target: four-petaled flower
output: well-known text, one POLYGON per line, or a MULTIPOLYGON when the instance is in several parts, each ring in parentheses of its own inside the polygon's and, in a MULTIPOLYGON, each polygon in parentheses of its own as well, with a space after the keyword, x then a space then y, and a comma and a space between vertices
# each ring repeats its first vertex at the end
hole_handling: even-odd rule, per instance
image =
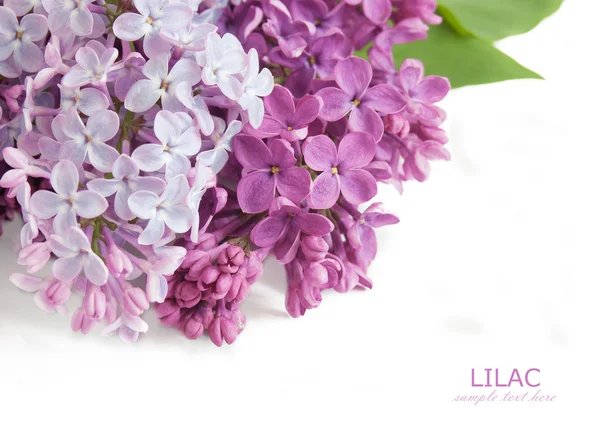
POLYGON ((143 47, 144 51, 147 56, 152 57, 162 53, 168 52, 171 46, 169 42, 161 37, 161 29, 173 30, 177 30, 188 25, 191 20, 193 12, 189 6, 182 2, 170 2, 163 0, 134 0, 135 6, 140 13, 125 13, 119 16, 115 21, 113 27, 114 34, 120 39, 127 41, 136 41, 144 36, 143 47))
POLYGON ((384 211, 382 203, 374 203, 368 207, 347 231, 347 238, 351 246, 356 249, 360 249, 361 257, 370 262, 375 258, 377 251, 377 243, 374 228, 399 223, 399 218, 395 215, 384 211))
POLYGON ((112 171, 113 179, 107 179, 101 178, 92 180, 87 184, 88 189, 96 192, 105 197, 115 194, 114 207, 116 213, 122 220, 131 220, 135 217, 129 208, 128 203, 128 199, 134 192, 144 190, 153 191, 160 194, 165 186, 165 182, 159 178, 153 177, 145 177, 139 176, 139 170, 136 164, 132 158, 126 154, 122 154, 114 163, 112 171))
POLYGON ((216 33, 208 33, 206 40, 206 50, 197 54, 199 63, 203 66, 202 73, 202 81, 208 85, 216 85, 220 88, 224 95, 231 99, 236 100, 242 96, 243 92, 243 84, 234 76, 244 70, 247 66, 247 60, 246 55, 238 39, 231 34, 227 33, 222 38, 216 33))
POLYGON ((189 185, 187 179, 184 175, 180 174, 171 179, 168 183, 163 193, 159 197, 156 193, 149 191, 139 191, 132 194, 128 200, 129 207, 135 216, 145 220, 149 220, 147 226, 140 235, 138 239, 139 244, 148 245, 157 243, 162 237, 165 231, 165 223, 174 233, 183 233, 188 231, 191 227, 194 215, 190 209, 184 204, 189 190, 189 185))
POLYGON ((309 194, 311 180, 309 172, 304 168, 295 166, 296 159, 289 142, 281 139, 270 140, 268 146, 261 140, 251 135, 237 135, 234 144, 234 151, 237 159, 242 165, 246 173, 240 181, 237 188, 238 202, 242 210, 249 213, 259 213, 268 209, 275 195, 276 190, 283 196, 298 204, 309 194))
POLYGON ((424 77, 424 67, 421 61, 413 59, 406 59, 402 64, 399 71, 394 78, 394 82, 400 89, 407 102, 406 110, 411 113, 416 115, 422 123, 432 126, 436 126, 440 125, 444 118, 441 109, 431 105, 440 101, 447 95, 450 90, 450 83, 447 78, 438 76, 430 76, 424 77))
POLYGON ((77 225, 76 215, 88 219, 97 217, 104 213, 108 206, 106 199, 94 191, 78 191, 79 174, 76 166, 70 160, 62 160, 55 165, 51 173, 50 180, 54 192, 46 190, 39 190, 32 195, 30 201, 30 208, 33 215, 41 219, 49 219, 54 217, 53 225, 55 232, 64 232, 70 228, 77 225))
POLYGON ((264 99, 264 102, 268 115, 265 115, 263 121, 258 129, 265 137, 279 136, 289 141, 293 141, 305 139, 308 133, 308 125, 316 119, 320 111, 322 102, 319 98, 311 95, 307 95, 295 101, 290 91, 286 88, 276 84, 271 94, 264 99))
POLYGON ((62 281, 68 282, 76 278, 82 270, 89 281, 98 286, 102 286, 107 282, 108 276, 108 269, 100 257, 92 250, 90 241, 83 231, 77 227, 72 227, 64 231, 61 235, 53 234, 50 238, 50 244, 53 252, 58 258, 54 263, 52 268, 53 274, 56 278, 62 281))
POLYGON ((12 10, 4 6, 0 6, 0 62, 4 61, 13 54, 16 65, 27 72, 37 72, 43 62, 43 55, 41 50, 37 45, 33 43, 42 39, 46 36, 48 28, 47 20, 43 15, 35 14, 30 14, 23 17, 19 23, 15 14, 12 10))
POLYGON ((143 74, 149 79, 141 79, 131 86, 124 100, 125 108, 130 111, 138 113, 146 111, 152 107, 160 99, 163 108, 172 111, 181 111, 184 107, 181 102, 177 99, 176 90, 179 84, 186 82, 190 85, 196 85, 200 80, 200 66, 195 62, 189 59, 181 59, 173 66, 170 73, 168 69, 169 55, 165 53, 157 56, 147 61, 142 70, 143 74))
POLYGON ((154 131, 161 144, 146 143, 135 149, 131 157, 143 171, 154 172, 166 165, 166 176, 167 180, 179 174, 187 174, 192 166, 188 157, 197 154, 201 147, 202 141, 191 117, 185 113, 179 112, 175 114, 162 110, 155 116, 154 131))
MULTIPOLYGON (((62 125, 64 134, 69 139, 60 146, 60 158, 71 160, 78 166, 88 160, 97 169, 102 172, 110 172, 114 163, 119 155, 118 151, 113 147, 105 143, 110 140, 116 135, 119 129, 119 116, 113 111, 97 111, 89 117, 85 125, 74 108, 59 121, 62 125)), ((62 117, 58 116, 55 121, 62 117)))
POLYGON ((377 142, 381 139, 384 129, 383 121, 378 113, 387 114, 399 112, 406 106, 406 102, 400 93, 395 88, 388 84, 379 84, 369 88, 372 77, 372 70, 370 65, 366 60, 356 57, 350 57, 338 62, 334 69, 335 81, 339 88, 327 87, 318 91, 316 95, 321 97, 323 101, 323 107, 319 115, 326 121, 336 121, 342 118, 350 111, 350 115, 348 124, 351 131, 356 132, 361 131, 371 134, 377 142))
POLYGON ((138 338, 140 332, 144 333, 148 331, 148 324, 139 316, 133 315, 124 310, 120 316, 113 322, 103 328, 101 334, 104 336, 109 336, 118 333, 122 341, 129 343, 135 342, 138 338))
POLYGON ((91 34, 93 29, 94 18, 87 6, 95 0, 41 0, 46 11, 48 11, 48 22, 50 30, 53 33, 64 31, 65 27, 70 28, 76 36, 87 36, 91 34))
POLYGON ((277 259, 283 264, 289 263, 296 255, 300 245, 301 233, 322 237, 332 231, 335 226, 323 215, 304 211, 286 198, 280 197, 272 201, 269 212, 269 216, 260 221, 253 229, 250 236, 253 243, 260 247, 270 247, 274 245, 274 253, 277 259))
POLYGON ((105 48, 99 41, 92 40, 85 46, 78 49, 75 55, 76 63, 66 74, 62 80, 62 84, 68 87, 78 87, 90 84, 96 86, 100 86, 106 84, 108 74, 118 55, 117 49, 113 48, 105 48))
POLYGON ((363 169, 373 159, 376 149, 376 145, 372 136, 366 133, 354 132, 346 135, 340 142, 338 149, 330 138, 324 135, 320 135, 308 138, 303 145, 303 153, 306 164, 313 170, 322 172, 315 180, 308 200, 311 207, 315 209, 325 209, 333 206, 341 193, 347 201, 353 204, 363 203, 374 197, 377 191, 376 181, 372 174, 363 169))

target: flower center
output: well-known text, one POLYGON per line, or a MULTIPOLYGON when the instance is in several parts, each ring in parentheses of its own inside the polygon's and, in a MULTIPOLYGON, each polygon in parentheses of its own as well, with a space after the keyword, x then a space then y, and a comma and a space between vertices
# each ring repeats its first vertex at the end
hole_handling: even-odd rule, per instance
POLYGON ((87 135, 86 137, 87 143, 91 143, 93 141, 93 137, 91 135, 87 135))
POLYGON ((336 167, 332 167, 331 170, 332 174, 334 175, 338 174, 338 168, 336 167))
POLYGON ((293 127, 292 126, 288 126, 287 129, 288 131, 292 131, 293 129, 293 127))
POLYGON ((274 174, 279 173, 280 171, 280 167, 276 166, 272 166, 271 169, 271 173, 274 174))
POLYGON ((359 224, 363 225, 361 224, 365 224, 365 219, 364 218, 360 220, 359 223, 359 224))
POLYGON ((356 99, 351 102, 351 103, 355 105, 355 106, 359 106, 361 102, 359 101, 361 100, 356 99))
POLYGON ((146 20, 146 24, 147 23, 151 25, 153 22, 153 21, 152 17, 148 16, 146 20))
POLYGON ((161 89, 165 91, 167 91, 169 86, 169 83, 166 81, 162 81, 161 85, 161 89))
POLYGON ((314 56, 310 56, 308 60, 311 65, 314 65, 316 62, 316 60, 314 56))
POLYGON ((16 39, 20 40, 22 37, 24 33, 23 31, 17 31, 15 35, 16 39))

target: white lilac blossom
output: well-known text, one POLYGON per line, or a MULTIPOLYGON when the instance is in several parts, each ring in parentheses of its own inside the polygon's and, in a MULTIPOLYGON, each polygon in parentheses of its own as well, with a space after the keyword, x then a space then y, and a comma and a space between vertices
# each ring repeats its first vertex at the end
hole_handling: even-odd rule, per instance
POLYGON ((20 68, 27 72, 37 72, 42 64, 43 56, 41 49, 35 43, 45 38, 48 30, 48 24, 45 16, 37 14, 30 14, 23 17, 19 22, 14 12, 8 7, 0 6, 0 61, 4 61, 13 56, 16 65, 20 68))
POLYGON ((85 218, 94 218, 104 213, 108 206, 106 200, 98 193, 91 191, 78 191, 79 175, 76 165, 68 160, 62 160, 54 166, 50 178, 50 183, 54 191, 40 190, 32 194, 30 203, 32 214, 40 219, 53 219, 54 230, 58 233, 62 233, 71 227, 77 226, 77 216, 85 218))
POLYGON ((102 335, 118 334, 123 341, 132 342, 149 329, 143 315, 152 307, 164 325, 175 327, 191 340, 207 333, 214 344, 233 343, 246 325, 240 306, 263 271, 262 261, 271 254, 284 266, 288 279, 285 306, 294 318, 319 305, 323 289, 346 292, 357 286, 372 287, 366 272, 377 251, 374 229, 399 221, 377 204, 358 209, 377 192, 377 182, 389 182, 400 188, 405 180, 425 180, 432 160, 449 158, 442 124, 446 113, 435 105, 450 89, 446 78, 425 76, 422 63, 409 59, 395 66, 390 52, 393 41, 425 38, 424 22, 438 23, 433 0, 272 1, 182 0, 5 0, 0 7, 0 177, 0 224, 20 210, 24 222, 17 261, 28 274, 13 274, 9 279, 22 290, 35 293, 34 302, 46 312, 68 313, 67 302, 74 290, 82 297, 72 314, 70 328, 85 335, 98 325, 102 335), (370 45, 370 63, 351 55, 354 51, 370 45))
POLYGON ((140 146, 132 153, 132 158, 142 170, 149 172, 157 171, 165 166, 165 175, 168 180, 179 174, 187 174, 192 166, 189 157, 197 154, 201 147, 201 138, 190 115, 180 112, 176 114, 163 110, 156 115, 154 126, 154 131, 160 143, 148 143, 140 146))
POLYGON ((141 79, 134 84, 128 92, 125 101, 125 108, 130 111, 137 112, 142 112, 146 111, 155 104, 160 99, 163 108, 174 111, 180 111, 182 106, 176 96, 176 90, 179 84, 186 82, 193 86, 200 80, 200 74, 201 68, 197 63, 189 59, 182 59, 175 64, 169 72, 168 68, 169 60, 169 55, 165 53, 150 59, 144 66, 142 71, 148 79, 141 79))
POLYGON ((138 242, 143 245, 148 245, 156 243, 162 238, 165 230, 165 225, 176 233, 183 233, 188 231, 192 225, 193 214, 191 210, 185 206, 185 201, 189 191, 189 185, 187 179, 184 175, 180 174, 171 179, 164 191, 160 196, 153 192, 144 190, 133 193, 128 199, 128 205, 132 212, 135 216, 148 221, 147 226, 139 237, 138 242))

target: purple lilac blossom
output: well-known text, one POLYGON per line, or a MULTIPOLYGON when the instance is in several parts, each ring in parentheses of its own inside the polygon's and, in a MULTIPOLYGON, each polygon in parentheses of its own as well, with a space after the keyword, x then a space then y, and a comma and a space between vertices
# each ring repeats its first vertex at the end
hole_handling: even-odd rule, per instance
POLYGON ((74 290, 82 300, 71 316, 71 330, 87 334, 98 325, 103 336, 115 334, 130 343, 149 330, 143 314, 153 308, 162 323, 177 329, 191 340, 206 334, 217 346, 235 341, 246 325, 242 304, 263 269, 262 261, 272 254, 285 268, 288 280, 284 307, 296 318, 321 304, 323 289, 341 292, 373 286, 366 273, 377 252, 375 229, 400 221, 379 203, 371 203, 380 182, 393 184, 401 191, 404 181, 427 179, 431 161, 450 159, 442 126, 446 113, 436 105, 451 89, 447 78, 425 75, 423 64, 412 58, 395 65, 391 46, 425 38, 429 24, 439 24, 435 0, 280 0, 215 1, 181 0, 77 0, 5 0, 0 8, 0 225, 20 211, 23 219, 18 262, 28 274, 13 274, 9 279, 22 290, 35 293, 34 302, 45 311, 68 314, 67 302, 74 290), (368 61, 351 54, 369 45, 368 61), (35 275, 47 266, 52 269, 45 279, 35 275))

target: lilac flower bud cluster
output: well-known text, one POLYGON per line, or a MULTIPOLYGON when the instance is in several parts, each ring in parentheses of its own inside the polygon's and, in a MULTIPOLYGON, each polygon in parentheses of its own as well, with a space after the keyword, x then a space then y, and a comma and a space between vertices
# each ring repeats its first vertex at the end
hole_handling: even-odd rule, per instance
POLYGON ((231 344, 245 327, 245 318, 239 307, 249 293, 250 285, 262 275, 262 261, 267 253, 251 252, 248 256, 242 247, 225 242, 220 244, 213 234, 205 234, 200 238, 199 243, 185 242, 188 252, 179 269, 172 275, 167 277, 168 289, 166 300, 155 307, 161 321, 166 325, 178 328, 188 339, 198 339, 206 330, 212 342, 220 347, 224 342, 231 344))

